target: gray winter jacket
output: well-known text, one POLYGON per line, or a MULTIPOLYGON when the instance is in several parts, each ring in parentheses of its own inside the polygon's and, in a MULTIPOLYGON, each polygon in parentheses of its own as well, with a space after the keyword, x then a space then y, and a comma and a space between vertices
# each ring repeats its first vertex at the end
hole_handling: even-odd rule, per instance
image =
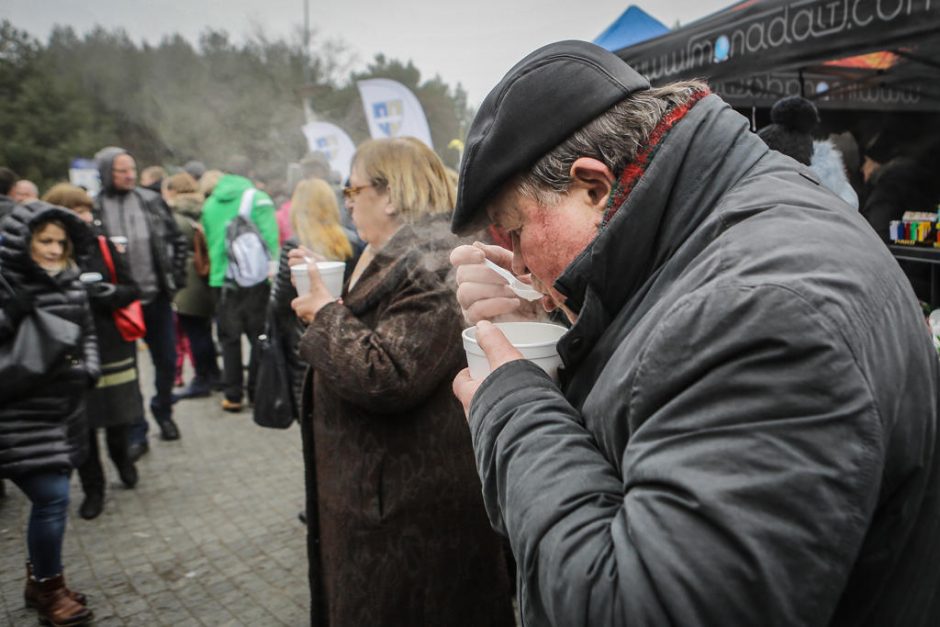
POLYGON ((527 361, 507 363, 486 380, 474 398, 469 419, 490 522, 508 536, 518 563, 521 611, 526 625, 940 625, 940 479, 937 452, 938 361, 910 286, 889 253, 861 217, 817 185, 810 171, 775 153, 747 130, 747 121, 713 95, 699 102, 667 135, 637 186, 594 241, 555 283, 580 317, 559 345, 565 366, 560 388, 527 361))
POLYGON ((139 186, 129 192, 123 192, 116 189, 113 184, 113 161, 119 154, 130 154, 119 148, 105 148, 97 156, 102 186, 102 190, 95 200, 93 211, 95 226, 100 228, 104 225, 112 233, 121 233, 116 225, 107 225, 103 207, 104 197, 111 197, 122 203, 128 197, 133 195, 147 216, 150 250, 159 291, 170 300, 186 283, 186 264, 188 248, 187 243, 180 232, 169 208, 158 193, 139 186))

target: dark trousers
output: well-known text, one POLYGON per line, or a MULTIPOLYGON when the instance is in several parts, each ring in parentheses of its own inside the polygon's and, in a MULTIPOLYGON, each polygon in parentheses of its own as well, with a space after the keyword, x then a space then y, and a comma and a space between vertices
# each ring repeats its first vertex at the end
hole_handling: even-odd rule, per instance
POLYGON ((262 333, 270 289, 268 282, 264 282, 258 285, 246 288, 226 286, 217 291, 217 305, 218 331, 223 357, 223 378, 225 399, 241 403, 243 392, 242 334, 247 335, 251 349, 248 367, 248 399, 253 400, 257 366, 256 361, 256 348, 258 341, 258 336, 262 333))
MULTIPOLYGON (((161 422, 172 418, 172 393, 175 376, 176 358, 176 337, 173 313, 170 300, 162 292, 151 302, 143 305, 143 312, 147 329, 145 339, 153 362, 155 374, 154 382, 156 393, 150 402, 150 408, 155 420, 161 422)), ((131 427, 130 438, 131 443, 141 443, 147 441, 148 423, 142 418, 131 427)))
MULTIPOLYGON (((89 447, 88 454, 84 462, 79 466, 78 471, 82 487, 85 494, 96 492, 103 493, 105 484, 105 477, 101 461, 97 429, 89 429, 89 447)), ((118 469, 128 463, 128 450, 130 425, 120 425, 105 428, 106 441, 109 457, 118 469)))
POLYGON ((27 530, 27 543, 29 558, 32 564, 34 578, 41 579, 56 576, 62 572, 61 555, 69 501, 69 474, 65 472, 40 472, 14 478, 13 482, 22 490, 32 504, 27 530))
POLYGON ((212 336, 212 319, 207 317, 195 316, 177 313, 182 330, 188 338, 194 362, 196 378, 201 382, 209 384, 221 378, 221 374, 218 366, 216 349, 212 336))

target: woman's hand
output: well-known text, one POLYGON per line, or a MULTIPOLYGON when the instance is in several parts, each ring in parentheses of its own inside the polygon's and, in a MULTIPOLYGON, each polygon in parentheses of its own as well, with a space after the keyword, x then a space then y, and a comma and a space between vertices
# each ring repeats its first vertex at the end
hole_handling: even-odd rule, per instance
POLYGON ((312 261, 316 262, 328 260, 326 258, 318 254, 303 246, 299 246, 289 251, 288 257, 288 265, 291 266, 312 261))
MULTIPOLYGON (((291 301, 291 306, 297 316, 306 324, 312 323, 320 309, 326 305, 336 300, 330 293, 323 282, 315 263, 307 263, 307 271, 311 288, 309 293, 299 296, 291 301)), ((296 261, 289 256, 289 265, 295 265, 303 263, 307 261, 296 261)), ((290 251, 292 256, 294 251, 290 251)))

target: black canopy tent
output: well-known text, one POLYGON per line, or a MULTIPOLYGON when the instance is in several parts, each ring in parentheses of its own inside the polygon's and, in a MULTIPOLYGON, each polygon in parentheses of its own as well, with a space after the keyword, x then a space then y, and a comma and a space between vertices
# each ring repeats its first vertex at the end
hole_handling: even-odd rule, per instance
POLYGON ((696 77, 708 79, 714 90, 733 105, 741 107, 767 107, 782 96, 798 94, 815 100, 820 108, 928 111, 940 111, 940 0, 746 0, 664 35, 615 52, 655 84, 696 77), (874 60, 856 57, 874 52, 887 52, 874 60))
MULTIPOLYGON (((820 129, 824 133, 849 130, 861 147, 880 137, 889 137, 924 164, 937 164, 940 146, 940 0, 745 0, 665 35, 616 51, 623 59, 657 85, 695 77, 707 79, 712 89, 738 110, 749 110, 755 129, 768 121, 768 109, 781 97, 798 94, 814 101, 819 109, 827 111, 820 129)), ((902 247, 895 251, 920 298, 940 307, 940 251, 925 251, 917 264, 930 263, 928 277, 902 247)), ((858 170, 850 170, 850 176, 859 187, 858 170)))

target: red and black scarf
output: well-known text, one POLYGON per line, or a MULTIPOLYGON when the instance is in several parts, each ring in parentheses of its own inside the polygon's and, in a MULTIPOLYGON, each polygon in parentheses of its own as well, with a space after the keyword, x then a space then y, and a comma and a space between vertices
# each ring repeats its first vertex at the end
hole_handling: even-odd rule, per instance
POLYGON ((658 150, 662 142, 669 132, 691 109, 696 103, 711 93, 708 88, 697 90, 693 90, 692 95, 688 101, 681 105, 668 109, 651 133, 646 143, 638 152, 635 157, 623 170, 610 193, 602 223, 606 225, 624 203, 645 171, 658 150))

